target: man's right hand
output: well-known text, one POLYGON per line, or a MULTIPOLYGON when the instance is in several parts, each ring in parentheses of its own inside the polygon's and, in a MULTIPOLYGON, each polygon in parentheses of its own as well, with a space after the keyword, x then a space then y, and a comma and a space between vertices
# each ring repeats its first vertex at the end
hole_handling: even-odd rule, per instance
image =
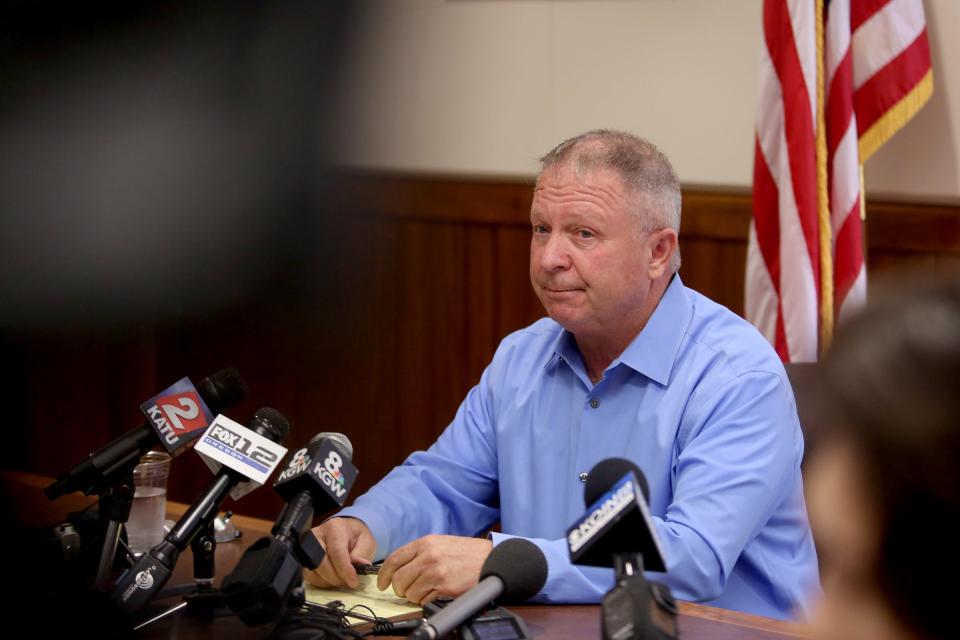
POLYGON ((349 517, 333 517, 312 530, 326 551, 326 557, 317 569, 304 572, 306 580, 316 586, 324 588, 345 585, 356 589, 359 585, 359 579, 353 564, 371 564, 377 545, 374 537, 365 523, 358 519, 349 517))

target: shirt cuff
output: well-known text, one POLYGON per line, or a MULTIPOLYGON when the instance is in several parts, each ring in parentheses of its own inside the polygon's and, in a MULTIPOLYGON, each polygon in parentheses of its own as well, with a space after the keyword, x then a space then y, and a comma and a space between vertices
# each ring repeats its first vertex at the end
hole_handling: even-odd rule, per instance
MULTIPOLYGON (((544 554, 547 561, 548 573, 544 587, 529 600, 539 602, 577 604, 597 604, 614 583, 613 570, 595 567, 580 567, 570 564, 566 539, 552 540, 533 538, 525 538, 537 546, 544 554)), ((500 542, 517 536, 501 533, 491 532, 489 536, 495 546, 500 542)))
MULTIPOLYGON (((548 572, 547 579, 539 592, 530 598, 531 601, 537 601, 542 599, 541 596, 545 593, 550 582, 550 578, 552 571, 549 555, 546 550, 540 545, 536 539, 527 539, 538 547, 547 559, 547 568, 548 572)), ((513 535, 490 531, 487 536, 493 543, 494 548, 503 541, 518 537, 513 535)))

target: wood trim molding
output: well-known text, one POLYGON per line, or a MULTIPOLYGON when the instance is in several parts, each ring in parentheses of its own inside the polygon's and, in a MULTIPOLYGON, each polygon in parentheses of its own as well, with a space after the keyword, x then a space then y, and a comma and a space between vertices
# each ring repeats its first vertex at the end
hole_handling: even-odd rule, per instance
POLYGON ((866 212, 868 241, 869 249, 884 249, 901 251, 960 253, 960 205, 935 205, 874 201, 868 199, 866 212))
POLYGON ((532 191, 532 181, 497 181, 380 174, 351 174, 337 181, 334 197, 338 210, 421 221, 451 222, 527 227, 532 191))
MULTIPOLYGON (((533 179, 507 179, 352 172, 338 179, 334 195, 337 210, 427 222, 450 222, 527 227, 533 179)), ((939 205, 867 200, 867 236, 870 249, 910 252, 933 252, 960 253, 960 205, 939 205)), ((751 195, 745 191, 698 186, 684 189, 681 238, 700 238, 734 242, 746 242, 751 214, 751 195)))

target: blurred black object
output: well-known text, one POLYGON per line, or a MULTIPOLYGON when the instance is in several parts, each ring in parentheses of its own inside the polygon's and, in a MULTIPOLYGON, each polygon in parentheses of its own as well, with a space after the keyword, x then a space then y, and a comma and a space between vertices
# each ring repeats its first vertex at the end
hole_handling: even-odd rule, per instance
MULTIPOLYGON (((249 336, 248 328, 270 313, 280 313, 291 299, 321 300, 334 278, 317 278, 338 260, 338 238, 327 232, 327 160, 335 150, 328 124, 344 73, 342 53, 351 35, 355 3, 300 1, 79 3, 19 0, 0 5, 0 201, 0 360, 4 361, 0 397, 11 426, 0 455, 0 467, 54 474, 76 455, 78 434, 116 436, 131 419, 125 408, 164 376, 163 366, 181 370, 180 363, 160 361, 158 330, 170 341, 180 337, 171 327, 205 325, 225 317, 243 320, 215 332, 249 336)), ((2 514, 6 580, 4 608, 27 620, 36 613, 37 631, 75 630, 98 620, 95 608, 75 619, 79 598, 43 599, 34 588, 71 590, 70 576, 45 575, 25 552, 29 533, 12 512, 2 514)), ((182 349, 199 368, 221 356, 189 344, 182 349)))
MULTIPOLYGON (((276 381, 286 349, 299 356, 308 349, 332 351, 342 327, 355 326, 353 300, 363 262, 351 259, 362 234, 331 227, 330 162, 347 133, 333 129, 343 84, 352 82, 346 51, 354 30, 356 3, 287 1, 94 3, 40 2, 0 2, 0 146, 0 362, 0 399, 12 428, 0 452, 0 467, 54 476, 90 449, 83 442, 112 440, 138 418, 135 403, 176 373, 201 371, 231 357, 249 376, 259 405, 278 401, 264 381, 276 381)), ((179 471, 170 488, 172 499, 188 499, 206 480, 204 469, 179 471)), ((376 253, 364 236, 363 251, 376 253)))
MULTIPOLYGON (((26 527, 16 520, 12 506, 5 495, 0 497, 0 546, 4 551, 4 578, 0 583, 0 614, 37 637, 55 637, 60 634, 75 634, 79 627, 98 637, 129 637, 130 624, 126 614, 110 602, 106 595, 92 587, 102 545, 101 529, 97 509, 91 509, 71 514, 64 522, 48 527, 26 527)), ((122 547, 116 554, 114 566, 119 569, 125 566, 126 552, 122 547)))
POLYGON ((79 3, 5 2, 0 14, 0 148, 0 328, 105 326, 195 315, 246 299, 284 283, 306 259, 321 210, 325 157, 332 149, 326 126, 340 77, 341 49, 351 30, 352 2, 199 2, 79 3))

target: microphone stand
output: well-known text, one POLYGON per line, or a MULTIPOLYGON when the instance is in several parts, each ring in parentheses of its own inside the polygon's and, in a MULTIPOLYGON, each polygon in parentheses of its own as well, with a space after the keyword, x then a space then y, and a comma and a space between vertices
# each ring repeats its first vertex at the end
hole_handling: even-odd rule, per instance
POLYGON ((109 587, 108 583, 124 524, 128 522, 133 503, 135 491, 133 472, 136 460, 133 464, 128 466, 117 475, 117 479, 100 494, 100 503, 99 512, 103 527, 104 537, 94 585, 99 589, 106 591, 109 587))
POLYGON ((221 592, 213 586, 215 574, 215 556, 216 544, 214 523, 211 521, 201 533, 197 535, 191 543, 193 555, 195 585, 194 590, 184 595, 189 613, 202 620, 212 620, 217 609, 226 609, 226 600, 221 592))
POLYGON ((191 542, 191 548, 193 556, 194 578, 193 586, 185 585, 176 585, 163 590, 158 595, 158 599, 173 595, 183 595, 182 601, 166 609, 157 615, 135 626, 133 631, 138 631, 185 608, 190 615, 202 621, 209 621, 213 619, 218 610, 227 610, 226 600, 220 590, 213 586, 215 575, 215 561, 216 541, 214 524, 212 520, 205 525, 203 530, 197 534, 191 542))
POLYGON ((643 555, 638 552, 622 552, 613 555, 617 584, 602 598, 601 621, 601 637, 606 640, 619 639, 643 640, 652 639, 675 640, 677 636, 676 616, 678 612, 677 607, 669 588, 660 583, 647 581, 643 573, 643 555))
POLYGON ((638 575, 642 575, 644 570, 643 565, 643 553, 635 552, 614 553, 614 565, 617 582, 638 575))

